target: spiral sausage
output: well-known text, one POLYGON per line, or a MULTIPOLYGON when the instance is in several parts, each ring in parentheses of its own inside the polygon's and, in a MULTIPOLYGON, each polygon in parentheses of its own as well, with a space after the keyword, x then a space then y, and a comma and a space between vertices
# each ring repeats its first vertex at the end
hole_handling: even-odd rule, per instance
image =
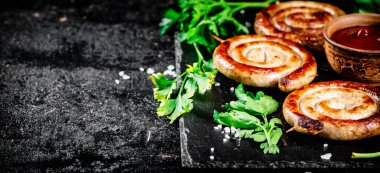
POLYGON ((355 82, 341 81, 331 81, 315 83, 307 85, 299 89, 294 91, 287 96, 283 104, 283 114, 287 122, 294 127, 295 130, 302 133, 317 135, 336 140, 355 140, 374 136, 380 134, 380 89, 355 82))
POLYGON ((275 4, 263 9, 258 13, 256 15, 254 27, 257 34, 270 35, 291 40, 298 43, 312 50, 319 51, 323 51, 323 28, 328 22, 334 18, 346 14, 342 10, 330 4, 310 1, 289 1, 291 2, 286 2, 275 4))
POLYGON ((248 85, 260 87, 274 87, 278 86, 281 91, 285 92, 289 92, 309 83, 315 78, 317 71, 317 65, 314 58, 311 53, 301 46, 291 41, 271 36, 249 35, 244 35, 242 36, 237 36, 229 39, 220 44, 215 50, 213 56, 214 64, 219 71, 226 76, 239 82, 248 85))

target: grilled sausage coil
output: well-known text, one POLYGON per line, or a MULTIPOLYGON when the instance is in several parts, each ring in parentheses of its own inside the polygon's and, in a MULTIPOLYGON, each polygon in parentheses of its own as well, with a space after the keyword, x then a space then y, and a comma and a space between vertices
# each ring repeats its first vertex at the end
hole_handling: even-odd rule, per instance
POLYGON ((346 14, 342 10, 330 4, 310 1, 289 1, 291 2, 286 2, 275 4, 261 10, 256 16, 254 24, 254 28, 257 34, 270 35, 291 40, 300 44, 312 50, 319 51, 323 51, 323 45, 324 41, 322 32, 325 25, 334 18, 346 14))
POLYGON ((334 81, 320 82, 307 85, 299 89, 294 91, 287 96, 283 104, 283 114, 286 121, 298 132, 316 135, 336 140, 356 140, 371 137, 380 134, 380 89, 355 82, 341 81, 338 80, 334 81))
POLYGON ((284 92, 289 92, 310 83, 315 77, 317 72, 317 65, 314 58, 310 52, 301 46, 291 41, 271 36, 249 35, 245 35, 241 36, 237 36, 229 39, 220 44, 215 50, 213 56, 214 64, 219 71, 226 76, 239 82, 247 85, 259 87, 279 87, 280 90, 284 92))

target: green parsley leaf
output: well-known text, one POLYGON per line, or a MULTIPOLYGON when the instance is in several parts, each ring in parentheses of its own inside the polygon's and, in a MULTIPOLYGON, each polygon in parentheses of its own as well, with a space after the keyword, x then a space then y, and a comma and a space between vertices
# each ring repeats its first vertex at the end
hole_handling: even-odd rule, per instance
POLYGON ((189 98, 193 96, 197 89, 198 88, 197 83, 193 78, 189 78, 186 83, 184 87, 186 91, 186 94, 189 98))
POLYGON ((179 96, 181 95, 179 95, 176 100, 176 106, 174 111, 168 118, 171 120, 170 123, 171 124, 179 117, 183 114, 187 112, 191 112, 189 111, 192 110, 193 106, 192 99, 191 99, 186 95, 179 96))
POLYGON ((160 73, 156 75, 154 75, 149 77, 155 85, 157 87, 155 88, 154 89, 154 99, 161 101, 166 99, 169 98, 173 91, 174 90, 177 88, 176 82, 168 79, 162 74, 160 73))
POLYGON ((180 17, 180 13, 179 13, 173 9, 169 9, 165 12, 164 17, 161 21, 159 25, 161 27, 160 32, 161 35, 164 35, 168 30, 168 29, 172 27, 180 17))
POLYGON ((213 114, 214 121, 220 124, 227 126, 232 126, 236 128, 256 128, 258 123, 261 121, 256 117, 249 114, 245 112, 236 110, 233 110, 229 112, 220 113, 216 111, 214 111, 214 116, 213 114))
POLYGON ((260 146, 264 153, 276 154, 280 152, 277 144, 282 135, 282 130, 276 125, 282 125, 281 119, 276 118, 272 118, 268 123, 267 115, 273 113, 278 109, 279 103, 270 96, 266 95, 260 91, 256 93, 256 95, 248 91, 245 91, 241 83, 235 90, 235 96, 239 99, 236 101, 232 101, 222 106, 223 108, 227 109, 227 112, 220 112, 214 111, 213 117, 215 122, 227 126, 231 126, 237 128, 244 128, 241 130, 234 136, 238 136, 241 138, 247 138, 251 139, 256 142, 262 143, 260 146))
POLYGON ((261 131, 262 132, 258 132, 250 136, 249 138, 251 138, 256 142, 264 142, 266 139, 265 133, 261 131))
POLYGON ((166 100, 163 100, 157 110, 157 115, 160 116, 165 116, 171 114, 176 106, 176 100, 174 99, 170 99, 166 100))

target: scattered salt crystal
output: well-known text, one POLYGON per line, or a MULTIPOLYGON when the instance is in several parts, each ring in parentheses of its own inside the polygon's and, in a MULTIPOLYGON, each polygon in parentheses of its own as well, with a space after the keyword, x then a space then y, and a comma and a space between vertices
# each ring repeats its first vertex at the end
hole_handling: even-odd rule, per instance
POLYGON ((230 139, 230 135, 226 134, 225 133, 225 138, 228 139, 230 139))
POLYGON ((131 79, 130 78, 130 76, 126 75, 124 75, 121 77, 125 80, 131 79))
POLYGON ((245 13, 245 10, 240 10, 240 13, 243 14, 245 13))
POLYGON ((234 91, 234 87, 231 87, 230 90, 232 93, 234 91))
POLYGON ((166 68, 169 70, 171 70, 175 69, 174 65, 170 65, 166 68))
POLYGON ((214 147, 211 147, 210 150, 212 154, 214 151, 214 147))
POLYGON ((225 133, 230 133, 230 127, 225 127, 224 129, 225 133))
POLYGON ((120 81, 116 79, 115 82, 117 84, 121 83, 120 82, 120 81))
POLYGON ((323 143, 323 147, 326 147, 324 148, 328 147, 328 145, 326 142, 324 145, 323 143))
POLYGON ((210 158, 210 160, 214 160, 214 156, 211 155, 210 158))
POLYGON ((118 76, 123 76, 124 75, 124 71, 120 71, 118 74, 120 75, 118 76))
POLYGON ((141 67, 138 69, 142 72, 145 70, 143 69, 145 68, 141 67))
POLYGON ((327 160, 331 160, 329 159, 333 156, 332 155, 331 153, 327 153, 322 155, 321 154, 321 159, 327 160))
POLYGON ((221 83, 217 82, 216 81, 215 86, 220 86, 220 84, 221 83))
POLYGON ((231 133, 232 135, 235 134, 237 129, 235 127, 231 127, 231 133))
POLYGON ((223 138, 223 142, 227 142, 228 139, 227 138, 223 138))
POLYGON ((172 74, 173 77, 177 77, 177 74, 172 74))
POLYGON ((38 18, 36 17, 40 17, 40 13, 36 12, 32 14, 32 16, 38 18))
POLYGON ((221 125, 220 125, 216 126, 213 128, 218 130, 223 128, 222 127, 221 125))
POLYGON ((150 68, 147 69, 147 74, 153 74, 154 73, 154 69, 150 68))
POLYGON ((67 17, 65 16, 61 17, 59 19, 60 22, 66 22, 67 21, 67 17))

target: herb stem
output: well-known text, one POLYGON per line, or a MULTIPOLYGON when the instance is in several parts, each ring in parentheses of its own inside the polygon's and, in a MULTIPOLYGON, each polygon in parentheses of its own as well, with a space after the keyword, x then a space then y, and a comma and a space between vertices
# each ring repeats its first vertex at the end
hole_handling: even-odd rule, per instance
POLYGON ((266 138, 268 145, 269 147, 271 143, 270 142, 270 138, 269 134, 266 129, 266 123, 265 126, 260 125, 258 126, 262 128, 266 138))
POLYGON ((188 73, 186 73, 186 74, 183 81, 182 82, 180 89, 180 90, 177 97, 181 97, 181 94, 183 90, 185 84, 188 77, 188 73))
POLYGON ((202 54, 199 49, 198 45, 195 43, 193 45, 197 54, 198 58, 198 62, 199 68, 201 68, 201 64, 204 59, 203 55, 202 54))
POLYGON ((357 153, 353 152, 352 154, 352 158, 357 159, 371 158, 380 157, 380 152, 368 153, 357 153))

